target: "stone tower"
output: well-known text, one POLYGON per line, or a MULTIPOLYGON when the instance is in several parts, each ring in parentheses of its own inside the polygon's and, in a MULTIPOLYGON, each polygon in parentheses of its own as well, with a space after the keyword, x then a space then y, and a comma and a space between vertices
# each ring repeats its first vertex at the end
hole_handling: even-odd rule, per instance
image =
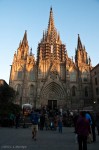
POLYGON ((49 18, 48 27, 46 31, 43 31, 43 36, 41 40, 38 45, 37 54, 37 60, 35 60, 34 56, 32 53, 32 48, 29 52, 29 49, 27 37, 27 33, 26 30, 22 41, 23 42, 20 42, 18 50, 17 48, 17 53, 15 52, 10 74, 10 80, 9 84, 17 91, 17 95, 16 102, 17 103, 21 105, 25 103, 29 103, 38 108, 42 106, 47 106, 51 109, 58 108, 69 109, 82 108, 82 107, 90 105, 91 101, 91 87, 90 76, 91 64, 91 60, 92 59, 88 58, 86 50, 84 46, 83 46, 79 36, 78 34, 77 48, 75 51, 75 60, 69 58, 67 52, 66 47, 62 42, 60 38, 60 36, 55 27, 52 8, 50 10, 50 14, 49 18))
POLYGON ((10 78, 9 85, 13 87, 17 92, 17 97, 15 103, 22 105, 23 104, 28 103, 33 104, 33 102, 35 98, 35 93, 36 91, 34 87, 36 83, 36 67, 35 67, 36 65, 34 55, 32 53, 32 48, 29 53, 29 49, 27 37, 27 33, 26 30, 22 41, 22 43, 20 40, 19 48, 18 46, 17 53, 15 51, 13 62, 11 66, 10 78))

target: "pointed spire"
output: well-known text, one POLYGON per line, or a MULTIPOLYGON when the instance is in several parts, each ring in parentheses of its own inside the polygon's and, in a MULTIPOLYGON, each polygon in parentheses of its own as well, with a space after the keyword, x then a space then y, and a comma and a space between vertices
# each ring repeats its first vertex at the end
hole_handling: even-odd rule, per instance
POLYGON ((25 30, 25 31, 22 43, 26 45, 27 43, 28 45, 27 34, 27 30, 25 30))
POLYGON ((47 41, 47 32, 46 29, 44 35, 45 33, 45 41, 47 41))
POLYGON ((43 42, 45 39, 44 30, 43 33, 43 42))
POLYGON ((21 44, 21 40, 20 39, 19 47, 20 49, 22 42, 21 44))
POLYGON ((85 45, 84 44, 83 49, 86 51, 85 45))
POLYGON ((79 34, 78 33, 78 38, 77 49, 82 49, 83 48, 82 45, 79 34))
POLYGON ((14 54, 16 57, 16 50, 14 54))
POLYGON ((91 67, 91 58, 89 56, 89 64, 91 67))
POLYGON ((27 30, 25 30, 24 36, 24 40, 27 40, 27 30))
POLYGON ((53 15, 52 6, 50 9, 50 13, 48 26, 48 34, 51 30, 52 32, 54 28, 54 22, 53 15))
POLYGON ((73 55, 72 57, 72 62, 73 60, 73 55))
POLYGON ((60 33, 58 31, 58 41, 60 41, 60 33))
POLYGON ((30 50, 30 56, 32 56, 32 47, 30 50))

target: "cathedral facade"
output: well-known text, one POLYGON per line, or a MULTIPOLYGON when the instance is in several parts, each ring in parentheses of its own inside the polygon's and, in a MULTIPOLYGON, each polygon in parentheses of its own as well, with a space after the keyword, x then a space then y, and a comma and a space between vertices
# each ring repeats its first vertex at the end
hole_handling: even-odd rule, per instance
POLYGON ((33 107, 39 108, 43 106, 47 106, 51 109, 58 108, 63 108, 74 109, 83 108, 84 106, 88 106, 91 104, 92 100, 92 92, 90 75, 90 71, 92 68, 91 64, 91 60, 88 56, 86 51, 85 46, 83 46, 79 35, 78 34, 77 47, 75 51, 75 60, 72 59, 68 57, 68 54, 66 49, 66 45, 61 42, 60 36, 55 28, 52 8, 51 7, 50 12, 48 26, 47 30, 43 32, 43 36, 39 44, 38 43, 37 56, 36 60, 33 54, 31 49, 30 51, 29 48, 27 37, 27 32, 26 30, 23 39, 20 43, 18 48, 14 55, 13 61, 11 67, 9 85, 14 88, 17 92, 17 96, 15 102, 16 103, 21 105, 24 104, 28 103, 33 105, 33 107))

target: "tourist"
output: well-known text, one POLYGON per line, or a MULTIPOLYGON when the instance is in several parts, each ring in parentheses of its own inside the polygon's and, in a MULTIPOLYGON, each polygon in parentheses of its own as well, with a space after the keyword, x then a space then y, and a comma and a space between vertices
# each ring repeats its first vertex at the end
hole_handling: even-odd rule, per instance
POLYGON ((62 129, 63 125, 62 120, 62 116, 59 116, 58 123, 59 134, 60 133, 62 133, 62 129))
MULTIPOLYGON (((90 125, 92 138, 92 142, 95 142, 96 140, 95 126, 95 121, 93 115, 88 111, 87 111, 85 116, 88 121, 89 121, 90 125)), ((90 137, 90 139, 91 139, 91 138, 90 137)))
POLYGON ((43 130, 44 128, 45 121, 45 117, 44 112, 41 112, 40 119, 40 130, 43 130))
POLYGON ((76 127, 76 131, 78 136, 78 142, 79 150, 87 150, 87 138, 90 132, 90 125, 88 121, 85 117, 85 112, 83 111, 79 113, 81 114, 80 115, 77 121, 76 127))
POLYGON ((37 138, 38 124, 39 116, 37 112, 32 111, 30 116, 32 124, 32 137, 35 141, 37 138))
POLYGON ((48 130, 50 125, 49 120, 49 118, 47 114, 45 114, 45 126, 46 130, 48 130))
POLYGON ((99 136, 99 112, 97 113, 96 114, 96 119, 95 122, 96 120, 96 125, 98 134, 99 136))

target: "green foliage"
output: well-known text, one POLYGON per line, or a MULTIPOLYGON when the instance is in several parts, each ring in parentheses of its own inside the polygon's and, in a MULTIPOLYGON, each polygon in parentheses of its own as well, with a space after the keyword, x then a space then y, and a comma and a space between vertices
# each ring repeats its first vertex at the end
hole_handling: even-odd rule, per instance
POLYGON ((7 84, 6 86, 0 86, 0 104, 2 104, 6 103, 13 102, 16 95, 16 94, 15 90, 11 87, 10 88, 7 84))
POLYGON ((11 87, 10 87, 7 85, 4 86, 3 84, 1 87, 0 85, 0 115, 7 115, 11 113, 14 113, 15 114, 20 112, 21 111, 21 107, 18 105, 13 103, 16 96, 16 91, 11 87))
POLYGON ((16 114, 20 112, 21 111, 21 107, 19 105, 15 104, 9 102, 9 103, 4 104, 0 105, 0 115, 5 115, 6 116, 11 113, 16 114))

